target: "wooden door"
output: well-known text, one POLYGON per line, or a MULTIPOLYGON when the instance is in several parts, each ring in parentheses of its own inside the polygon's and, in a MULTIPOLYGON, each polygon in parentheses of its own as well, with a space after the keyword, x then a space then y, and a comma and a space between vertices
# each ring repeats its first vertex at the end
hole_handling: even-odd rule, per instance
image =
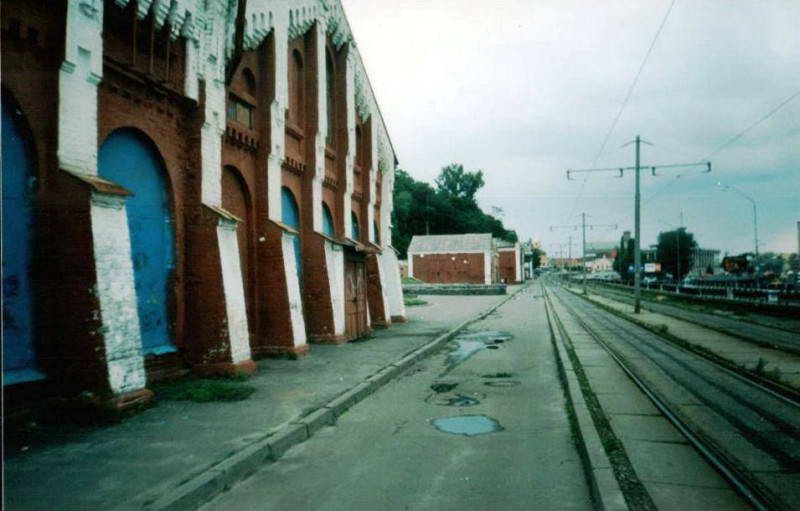
POLYGON ((367 289, 366 268, 363 261, 350 260, 346 260, 345 265, 345 292, 346 336, 352 339, 360 337, 364 335, 368 332, 367 309, 367 289))

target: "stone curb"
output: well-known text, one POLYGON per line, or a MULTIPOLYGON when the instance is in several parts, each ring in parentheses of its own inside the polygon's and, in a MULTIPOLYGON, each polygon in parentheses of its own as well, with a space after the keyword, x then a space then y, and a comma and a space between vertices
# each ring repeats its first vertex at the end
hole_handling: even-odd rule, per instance
POLYGON ((266 463, 276 461, 292 447, 305 441, 326 425, 331 425, 350 408, 399 375, 419 360, 430 355, 440 348, 460 331, 472 323, 482 320, 514 297, 528 286, 523 286, 490 308, 474 317, 463 322, 431 341, 407 354, 368 377, 362 382, 305 416, 291 421, 283 426, 273 435, 263 438, 168 492, 143 509, 150 511, 175 511, 194 510, 248 476, 266 463))
POLYGON ((629 510, 624 495, 614 474, 611 463, 603 447, 587 406, 571 361, 563 345, 564 341, 561 334, 557 329, 553 327, 554 343, 557 349, 556 359, 561 371, 564 376, 563 383, 574 412, 578 430, 577 435, 578 450, 586 468, 587 475, 590 485, 590 490, 597 508, 604 511, 620 511, 629 510))

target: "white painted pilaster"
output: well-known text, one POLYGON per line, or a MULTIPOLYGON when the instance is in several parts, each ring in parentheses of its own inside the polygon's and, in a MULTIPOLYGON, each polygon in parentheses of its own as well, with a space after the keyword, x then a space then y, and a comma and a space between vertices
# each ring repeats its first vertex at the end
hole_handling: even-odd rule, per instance
POLYGON ((113 195, 93 193, 90 207, 97 286, 96 291, 100 308, 99 315, 103 329, 96 335, 101 335, 104 343, 110 390, 116 394, 137 390, 145 387, 146 382, 131 254, 131 248, 124 197, 113 195))
MULTIPOLYGON (((385 278, 386 303, 388 303, 387 313, 390 318, 406 317, 406 313, 403 296, 401 278, 399 264, 396 252, 391 247, 383 251, 381 260, 385 278)), ((412 257, 409 253, 409 270, 411 273, 412 263, 412 257)))
MULTIPOLYGON (((268 218, 274 221, 281 221, 282 216, 281 205, 282 164, 285 156, 285 119, 288 97, 288 38, 287 25, 283 23, 276 23, 274 29, 275 72, 274 76, 275 98, 270 106, 271 144, 267 167, 268 218)), ((288 17, 288 12, 284 12, 288 17)))
POLYGON ((514 247, 515 249, 515 278, 517 282, 522 282, 522 270, 521 249, 520 242, 516 242, 514 247))
POLYGON ((344 252, 341 246, 325 240, 325 252, 328 281, 329 281, 332 305, 334 324, 334 335, 339 336, 345 334, 345 329, 344 266, 344 252))
POLYGON ((484 251, 484 260, 485 280, 485 284, 492 284, 492 268, 493 260, 492 255, 493 255, 492 251, 484 251))
POLYGON ((345 93, 347 113, 347 152, 345 156, 345 187, 343 212, 344 232, 346 237, 352 239, 353 237, 352 227, 350 219, 351 217, 352 203, 351 199, 354 187, 354 180, 353 173, 355 153, 355 145, 356 141, 355 132, 356 121, 355 120, 355 95, 354 82, 355 70, 354 72, 355 59, 353 55, 353 46, 348 46, 348 53, 346 61, 346 88, 345 93))
POLYGON ((413 261, 413 256, 415 255, 409 252, 407 254, 408 274, 409 278, 413 278, 414 276, 413 261))
POLYGON ((374 228, 376 195, 376 178, 378 170, 377 130, 378 116, 373 115, 370 124, 371 127, 369 136, 371 141, 370 145, 371 149, 369 157, 369 168, 368 191, 369 201, 367 209, 367 222, 368 240, 373 243, 375 242, 375 232, 374 228))
POLYGON ((318 22, 314 25, 316 46, 317 88, 316 107, 318 115, 317 130, 315 137, 315 166, 312 178, 312 225, 315 232, 322 232, 322 185, 325 175, 325 153, 327 133, 327 79, 326 56, 326 32, 322 22, 318 22))
POLYGON ((295 347, 305 345, 307 341, 303 313, 303 309, 296 263, 295 253, 293 239, 296 235, 283 232, 281 240, 286 283, 288 292, 293 344, 295 347))
POLYGON ((243 275, 240 262, 240 255, 236 231, 238 223, 234 220, 227 219, 220 217, 217 229, 217 235, 219 242, 222 276, 225 298, 228 334, 230 342, 231 358, 233 363, 237 363, 251 359, 249 340, 249 333, 243 283, 243 275))
POLYGON ((60 69, 59 76, 58 146, 57 151, 59 165, 62 169, 85 174, 96 175, 98 146, 97 87, 102 78, 103 70, 103 45, 102 36, 103 2, 99 0, 69 0, 67 11, 65 42, 65 57, 60 69))

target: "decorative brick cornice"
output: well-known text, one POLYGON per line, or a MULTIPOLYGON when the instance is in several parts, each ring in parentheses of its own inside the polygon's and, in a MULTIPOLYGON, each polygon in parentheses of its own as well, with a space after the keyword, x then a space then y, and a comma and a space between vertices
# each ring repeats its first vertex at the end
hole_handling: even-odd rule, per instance
POLYGON ((291 158, 287 156, 283 159, 282 168, 287 171, 296 175, 301 176, 304 174, 307 169, 307 165, 291 158))

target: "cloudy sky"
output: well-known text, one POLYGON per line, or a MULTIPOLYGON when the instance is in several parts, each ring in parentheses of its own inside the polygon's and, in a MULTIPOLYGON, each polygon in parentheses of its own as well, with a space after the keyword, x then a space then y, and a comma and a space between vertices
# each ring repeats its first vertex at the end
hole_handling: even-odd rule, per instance
POLYGON ((643 165, 694 162, 711 156, 712 174, 674 168, 658 176, 642 173, 642 237, 644 244, 654 243, 658 232, 679 223, 680 212, 701 246, 736 253, 754 249, 752 205, 746 199, 717 185, 719 181, 737 188, 757 202, 760 250, 796 251, 800 203, 800 94, 726 148, 717 149, 800 91, 800 2, 796 0, 676 0, 626 106, 602 153, 601 146, 673 0, 342 0, 403 169, 418 179, 432 182, 442 166, 454 161, 485 172, 486 185, 478 197, 486 212, 494 205, 504 210, 504 223, 524 238, 540 239, 551 255, 571 234, 579 241, 580 231, 550 230, 551 225, 577 224, 583 211, 594 224, 618 223, 618 231, 587 231, 587 240, 617 240, 623 230, 633 230, 633 173, 621 179, 595 172, 590 179, 566 180, 567 168, 633 166, 634 146, 620 147, 638 135, 653 144, 641 147, 643 165))

